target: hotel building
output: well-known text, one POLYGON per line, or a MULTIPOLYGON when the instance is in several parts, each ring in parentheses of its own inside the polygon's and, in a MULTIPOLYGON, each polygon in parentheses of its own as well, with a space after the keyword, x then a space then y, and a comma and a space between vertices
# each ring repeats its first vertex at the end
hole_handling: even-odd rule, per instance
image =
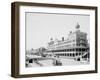
POLYGON ((47 51, 49 53, 51 53, 57 56, 58 57, 64 57, 77 59, 80 58, 88 58, 89 59, 90 52, 89 51, 89 44, 87 38, 87 33, 83 32, 80 31, 80 25, 77 23, 76 27, 75 25, 76 30, 74 32, 70 31, 70 34, 69 32, 68 36, 66 40, 63 36, 62 39, 63 40, 57 40, 59 39, 53 40, 52 37, 49 43, 48 42, 47 51))

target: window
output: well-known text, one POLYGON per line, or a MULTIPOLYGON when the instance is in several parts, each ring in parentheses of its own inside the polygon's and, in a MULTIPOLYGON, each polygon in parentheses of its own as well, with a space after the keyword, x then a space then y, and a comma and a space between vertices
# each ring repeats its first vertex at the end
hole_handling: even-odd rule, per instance
POLYGON ((81 55, 81 53, 78 54, 81 55))
POLYGON ((82 51, 85 51, 85 49, 82 49, 82 51))
POLYGON ((78 48, 76 48, 76 51, 78 51, 78 48))
POLYGON ((79 53, 76 53, 76 57, 78 54, 79 53))
POLYGON ((72 50, 75 51, 75 49, 72 50))
POLYGON ((81 49, 80 47, 79 51, 83 50, 81 49))
POLYGON ((75 56, 74 52, 73 54, 73 58, 75 56))
POLYGON ((71 56, 72 56, 71 52, 70 55, 71 56))
POLYGON ((66 50, 69 51, 69 49, 66 50))
POLYGON ((29 63, 33 63, 33 60, 31 59, 30 58, 29 63))

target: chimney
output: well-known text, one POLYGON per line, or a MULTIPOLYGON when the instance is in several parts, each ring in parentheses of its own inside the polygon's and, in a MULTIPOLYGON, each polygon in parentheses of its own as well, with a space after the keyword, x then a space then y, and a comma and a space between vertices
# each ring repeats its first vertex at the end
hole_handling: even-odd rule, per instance
POLYGON ((64 37, 62 37, 62 41, 64 41, 64 37))

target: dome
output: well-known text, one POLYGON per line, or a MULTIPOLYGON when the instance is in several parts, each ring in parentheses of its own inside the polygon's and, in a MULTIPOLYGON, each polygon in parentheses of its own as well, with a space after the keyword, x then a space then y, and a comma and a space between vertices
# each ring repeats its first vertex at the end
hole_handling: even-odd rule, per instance
POLYGON ((78 22, 75 28, 78 29, 80 28, 80 26, 78 22))

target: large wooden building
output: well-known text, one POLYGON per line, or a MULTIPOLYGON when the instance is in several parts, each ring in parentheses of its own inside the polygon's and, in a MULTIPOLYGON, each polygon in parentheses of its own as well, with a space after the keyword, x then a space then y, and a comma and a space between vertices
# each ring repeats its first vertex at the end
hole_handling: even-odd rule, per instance
POLYGON ((48 54, 49 53, 51 53, 57 56, 57 57, 61 57, 74 58, 82 57, 83 58, 89 58, 90 53, 89 50, 89 43, 87 37, 87 33, 83 32, 80 31, 80 25, 77 23, 76 27, 75 25, 76 30, 74 32, 70 31, 70 34, 69 32, 68 36, 66 40, 63 36, 61 40, 56 40, 58 39, 54 40, 52 38, 48 44, 47 49, 48 54))

